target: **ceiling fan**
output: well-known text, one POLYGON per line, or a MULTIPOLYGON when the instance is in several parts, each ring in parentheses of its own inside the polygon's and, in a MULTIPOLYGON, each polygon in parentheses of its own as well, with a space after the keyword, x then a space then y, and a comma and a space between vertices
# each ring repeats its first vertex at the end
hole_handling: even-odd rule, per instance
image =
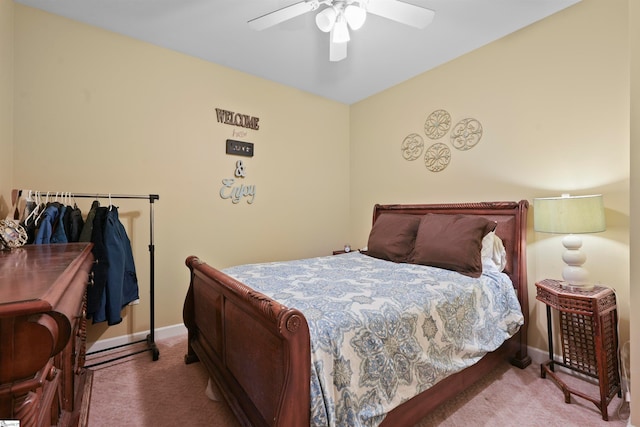
POLYGON ((309 0, 301 1, 248 21, 250 28, 257 30, 263 30, 308 12, 319 9, 321 5, 327 6, 316 15, 316 24, 321 31, 330 33, 330 61, 339 61, 347 57, 347 43, 350 39, 349 28, 356 30, 362 27, 366 19, 367 12, 379 16, 420 29, 425 28, 433 19, 435 11, 396 0, 309 0))

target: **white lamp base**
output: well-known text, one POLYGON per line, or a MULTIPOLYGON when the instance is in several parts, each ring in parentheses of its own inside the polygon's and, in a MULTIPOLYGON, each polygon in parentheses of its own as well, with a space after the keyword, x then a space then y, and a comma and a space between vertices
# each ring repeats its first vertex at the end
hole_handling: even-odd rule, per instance
POLYGON ((570 234, 561 239, 566 250, 563 254, 562 259, 567 264, 563 269, 562 276, 565 282, 562 287, 574 290, 592 290, 594 285, 588 283, 588 271, 581 266, 586 260, 586 255, 580 249, 582 245, 582 240, 579 235, 570 234))

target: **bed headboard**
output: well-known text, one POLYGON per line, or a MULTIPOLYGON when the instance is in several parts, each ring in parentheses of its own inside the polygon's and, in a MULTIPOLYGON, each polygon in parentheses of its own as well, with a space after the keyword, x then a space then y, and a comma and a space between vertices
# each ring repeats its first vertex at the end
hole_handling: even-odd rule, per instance
POLYGON ((521 335, 526 342, 526 329, 528 322, 528 300, 526 254, 526 225, 527 213, 529 204, 527 200, 516 202, 507 201, 495 202, 462 203, 450 204, 434 204, 382 205, 378 204, 374 206, 373 219, 373 224, 382 213, 397 213, 419 215, 424 215, 428 213, 439 214, 459 214, 483 216, 498 223, 495 232, 503 241, 507 255, 507 264, 504 271, 511 279, 519 299, 525 319, 525 324, 521 330, 521 335))

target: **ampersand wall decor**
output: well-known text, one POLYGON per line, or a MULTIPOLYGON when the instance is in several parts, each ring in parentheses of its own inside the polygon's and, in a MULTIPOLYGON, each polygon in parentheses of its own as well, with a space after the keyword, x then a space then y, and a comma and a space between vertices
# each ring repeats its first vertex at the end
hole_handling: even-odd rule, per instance
POLYGON ((222 186, 220 189, 219 194, 222 199, 229 199, 234 204, 238 204, 241 200, 246 198, 247 203, 251 204, 254 202, 256 194, 256 188, 255 184, 249 185, 244 184, 244 180, 246 175, 246 167, 242 159, 236 162, 234 173, 235 178, 222 179, 222 186))
POLYGON ((235 176, 244 178, 245 176, 244 164, 242 160, 238 160, 236 163, 235 176))

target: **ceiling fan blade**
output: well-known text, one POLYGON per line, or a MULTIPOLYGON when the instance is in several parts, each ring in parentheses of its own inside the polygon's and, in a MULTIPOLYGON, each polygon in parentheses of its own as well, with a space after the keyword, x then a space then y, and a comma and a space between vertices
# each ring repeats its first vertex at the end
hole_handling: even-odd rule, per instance
POLYGON ((420 29, 424 28, 432 22, 435 14, 432 10, 395 0, 369 0, 366 6, 366 10, 370 13, 404 24, 420 29))
POLYGON ((347 57, 347 42, 337 43, 333 42, 330 36, 330 61, 333 62, 341 61, 347 57))
POLYGON ((248 21, 250 28, 257 30, 262 30, 273 26, 308 12, 317 8, 317 2, 309 1, 301 1, 261 16, 248 21))

